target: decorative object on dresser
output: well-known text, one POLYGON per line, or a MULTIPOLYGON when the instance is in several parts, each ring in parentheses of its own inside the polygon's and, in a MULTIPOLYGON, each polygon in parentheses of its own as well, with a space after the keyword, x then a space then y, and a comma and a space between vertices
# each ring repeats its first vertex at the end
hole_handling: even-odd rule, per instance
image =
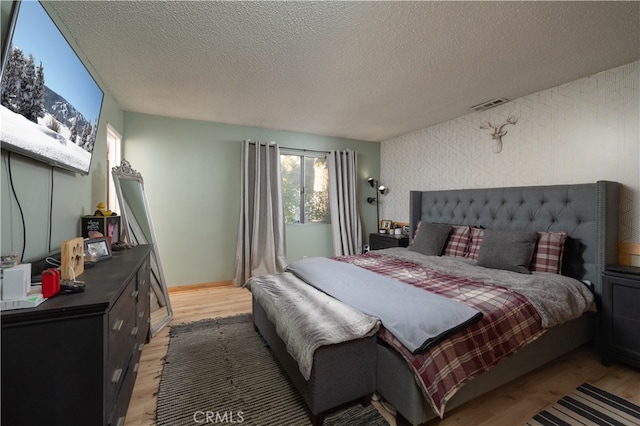
POLYGON ((395 247, 408 247, 409 243, 409 237, 405 235, 385 234, 381 234, 371 233, 369 236, 369 240, 370 250, 376 250, 395 247))
POLYGON ((173 312, 171 306, 166 282, 157 245, 157 240, 151 218, 142 175, 132 167, 128 161, 123 158, 121 165, 112 169, 112 173, 121 211, 123 240, 132 245, 143 244, 152 244, 150 256, 151 318, 151 336, 157 334, 173 317, 173 312))
POLYGON ((110 262, 102 262, 84 272, 83 280, 86 284, 86 292, 55 296, 36 308, 2 312, 1 355, 1 408, 3 424, 100 425, 123 425, 135 380, 141 351, 149 335, 149 295, 150 269, 149 256, 152 246, 145 245, 114 254, 110 262))
POLYGON ((82 234, 83 238, 106 237, 110 238, 111 244, 119 242, 120 232, 120 216, 115 215, 109 216, 91 216, 87 215, 82 217, 82 234))
POLYGON ((602 287, 602 294, 600 310, 600 337, 597 342, 602 358, 603 364, 608 365, 614 360, 626 363, 640 368, 640 267, 620 265, 613 265, 606 268, 603 274, 602 287))

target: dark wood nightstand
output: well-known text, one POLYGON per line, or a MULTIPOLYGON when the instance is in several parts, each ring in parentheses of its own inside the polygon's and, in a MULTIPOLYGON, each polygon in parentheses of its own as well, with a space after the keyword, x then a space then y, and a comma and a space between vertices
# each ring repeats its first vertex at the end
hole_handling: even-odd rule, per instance
POLYGON ((640 368, 640 267, 614 265, 606 268, 603 274, 602 295, 600 318, 600 337, 597 342, 602 358, 602 364, 609 365, 613 359, 640 368))
POLYGON ((397 247, 408 247, 409 243, 409 239, 408 236, 402 235, 380 234, 378 233, 370 233, 369 236, 369 241, 370 249, 374 250, 397 247))

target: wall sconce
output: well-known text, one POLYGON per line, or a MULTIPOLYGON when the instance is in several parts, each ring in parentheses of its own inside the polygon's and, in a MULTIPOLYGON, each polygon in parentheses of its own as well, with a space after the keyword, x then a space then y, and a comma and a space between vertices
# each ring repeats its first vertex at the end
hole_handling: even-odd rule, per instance
POLYGON ((502 142, 501 138, 508 133, 506 130, 503 130, 504 127, 509 124, 514 125, 517 123, 517 118, 513 116, 509 116, 504 124, 497 126, 490 122, 486 122, 480 125, 480 129, 492 129, 494 130, 491 136, 494 141, 492 149, 493 153, 499 153, 502 149, 502 142))
POLYGON ((388 192, 388 188, 383 185, 379 185, 379 181, 371 177, 367 178, 367 183, 373 188, 377 188, 376 193, 376 197, 367 197, 367 202, 370 204, 376 203, 377 223, 378 227, 380 222, 379 217, 379 198, 377 192, 384 195, 388 192))

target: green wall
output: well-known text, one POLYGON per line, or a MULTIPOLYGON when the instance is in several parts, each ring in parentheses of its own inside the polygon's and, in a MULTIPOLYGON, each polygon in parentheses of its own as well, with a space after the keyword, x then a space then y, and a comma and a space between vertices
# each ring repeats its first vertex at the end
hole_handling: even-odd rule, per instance
MULTIPOLYGON (((49 231, 49 206, 52 199, 52 233, 51 250, 59 249, 61 241, 80 236, 81 215, 93 213, 98 202, 106 200, 107 177, 106 164, 106 123, 109 122, 117 131, 122 132, 123 126, 123 114, 113 98, 105 89, 104 85, 91 67, 87 66, 105 93, 96 142, 89 174, 85 176, 64 171, 13 153, 10 161, 11 175, 19 202, 22 208, 26 228, 25 261, 41 257, 49 251, 48 237, 49 231), (53 197, 51 197, 51 183, 53 175, 53 197)), ((17 203, 13 196, 10 186, 8 152, 2 149, 0 168, 1 202, 1 252, 22 252, 23 246, 22 223, 17 203)), ((2 1, 2 23, 4 31, 10 9, 7 1, 2 1)), ((49 11, 63 33, 66 31, 54 14, 49 11)), ((80 54, 81 59, 87 64, 86 59, 80 54)))
MULTIPOLYGON (((142 173, 163 267, 169 286, 225 281, 233 279, 239 215, 241 141, 245 139, 260 141, 275 141, 282 147, 319 150, 351 149, 358 151, 359 173, 362 183, 359 196, 362 220, 366 235, 375 231, 375 208, 364 201, 369 194, 365 180, 369 175, 379 177, 380 147, 378 143, 209 122, 179 119, 124 112, 124 158, 130 161, 133 168, 142 173)), ((333 254, 330 225, 310 224, 306 225, 288 225, 286 229, 287 259, 292 262, 305 256, 328 256, 333 254)))

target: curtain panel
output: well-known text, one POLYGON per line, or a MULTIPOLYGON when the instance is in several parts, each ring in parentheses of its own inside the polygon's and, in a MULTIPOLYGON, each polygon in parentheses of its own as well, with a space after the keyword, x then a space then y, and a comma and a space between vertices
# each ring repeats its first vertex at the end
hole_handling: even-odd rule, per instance
POLYGON ((357 201, 357 152, 349 150, 339 151, 332 150, 328 156, 329 180, 330 211, 333 243, 335 256, 360 254, 362 246, 362 230, 357 201))
POLYGON ((246 140, 242 143, 241 186, 241 206, 236 255, 236 266, 234 285, 242 287, 248 278, 255 276, 283 272, 286 265, 285 230, 279 146, 275 143, 254 142, 246 140))

